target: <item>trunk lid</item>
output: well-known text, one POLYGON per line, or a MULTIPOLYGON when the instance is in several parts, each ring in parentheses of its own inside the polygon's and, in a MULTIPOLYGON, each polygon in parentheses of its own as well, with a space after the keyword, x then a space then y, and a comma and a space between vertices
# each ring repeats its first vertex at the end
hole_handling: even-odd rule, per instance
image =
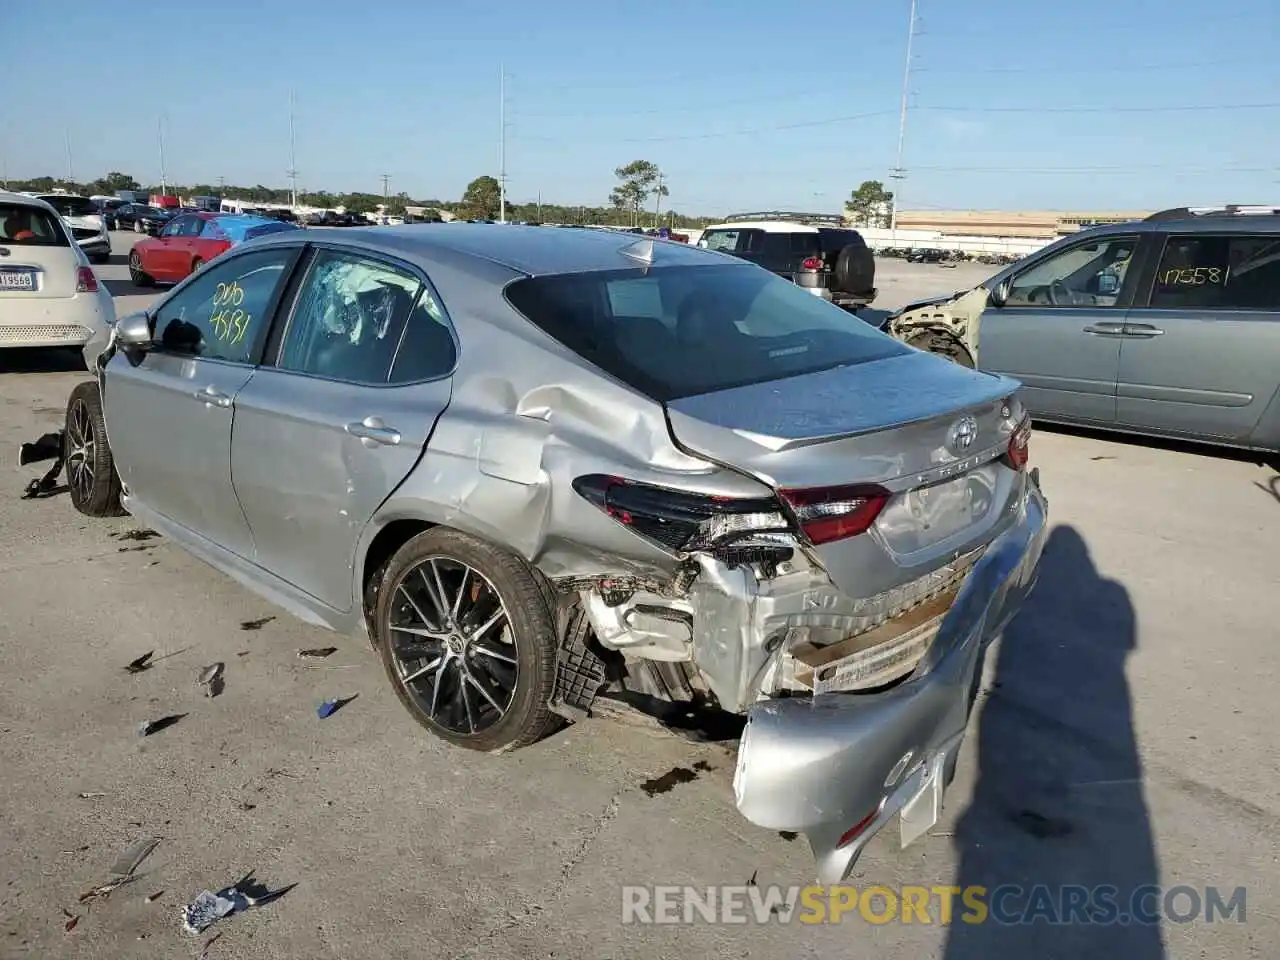
POLYGON ((777 489, 872 485, 884 488, 890 495, 869 533, 825 542, 813 548, 837 587, 853 596, 868 597, 915 579, 984 544, 998 532, 1015 489, 1016 474, 1000 460, 1023 411, 1013 397, 1017 381, 966 369, 931 354, 914 351, 903 355, 671 401, 666 407, 674 440, 696 454, 751 475, 777 489))

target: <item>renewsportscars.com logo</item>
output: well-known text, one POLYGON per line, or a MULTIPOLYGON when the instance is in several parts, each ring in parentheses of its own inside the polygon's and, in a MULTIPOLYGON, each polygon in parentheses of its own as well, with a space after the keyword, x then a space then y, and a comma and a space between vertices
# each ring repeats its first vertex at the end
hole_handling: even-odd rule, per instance
POLYGON ((1114 886, 1049 885, 951 886, 869 886, 861 889, 852 885, 760 886, 753 885, 685 886, 623 886, 622 891, 622 923, 627 924, 694 924, 837 923, 857 920, 873 924, 950 924, 1152 925, 1167 921, 1176 923, 1233 921, 1242 924, 1246 919, 1246 888, 1140 886, 1125 892, 1114 886))

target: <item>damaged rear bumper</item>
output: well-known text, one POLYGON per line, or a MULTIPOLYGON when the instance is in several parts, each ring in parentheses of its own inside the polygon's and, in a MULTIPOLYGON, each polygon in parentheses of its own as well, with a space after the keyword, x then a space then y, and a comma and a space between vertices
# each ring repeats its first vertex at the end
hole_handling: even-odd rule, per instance
POLYGON ((950 781, 979 682, 982 652, 1013 616, 1033 586, 1047 531, 1047 507, 1034 472, 1026 484, 1016 522, 994 540, 967 576, 928 653, 907 680, 882 693, 827 693, 810 698, 772 699, 753 704, 741 742, 734 782, 736 804, 746 819, 766 828, 805 833, 816 858, 819 882, 836 883, 846 878, 867 842, 898 813, 904 847, 934 825, 940 812, 943 792, 950 781))

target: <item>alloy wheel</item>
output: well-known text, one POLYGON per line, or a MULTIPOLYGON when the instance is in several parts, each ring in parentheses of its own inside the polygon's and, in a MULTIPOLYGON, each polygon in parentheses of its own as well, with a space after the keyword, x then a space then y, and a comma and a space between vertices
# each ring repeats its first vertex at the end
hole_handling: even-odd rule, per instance
POLYGON ((92 414, 83 399, 73 402, 67 421, 66 434, 66 466, 69 484, 81 502, 87 501, 91 497, 95 474, 96 458, 92 426, 92 414))
POLYGON ((498 723, 510 709, 518 681, 517 648, 506 605, 489 579, 467 564, 445 555, 429 556, 408 569, 395 585, 387 633, 396 672, 407 693, 431 723, 460 737, 476 735, 498 723))

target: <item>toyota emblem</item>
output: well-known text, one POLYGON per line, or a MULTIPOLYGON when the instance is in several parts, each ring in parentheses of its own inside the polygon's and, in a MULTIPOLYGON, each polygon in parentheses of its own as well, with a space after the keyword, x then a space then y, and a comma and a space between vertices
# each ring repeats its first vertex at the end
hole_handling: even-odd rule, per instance
POLYGON ((973 444, 977 438, 979 430, 977 420, 971 416, 964 416, 951 427, 948 438, 948 445, 953 452, 960 453, 968 450, 973 444))

